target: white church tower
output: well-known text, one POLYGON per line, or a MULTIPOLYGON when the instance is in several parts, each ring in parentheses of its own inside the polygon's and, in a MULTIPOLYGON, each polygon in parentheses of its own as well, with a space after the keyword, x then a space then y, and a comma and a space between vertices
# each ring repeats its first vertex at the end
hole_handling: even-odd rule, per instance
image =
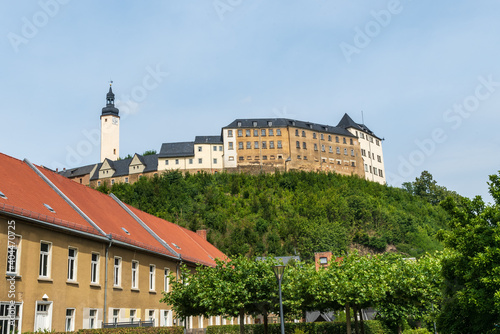
POLYGON ((111 87, 112 83, 110 83, 109 91, 106 96, 106 107, 102 108, 101 121, 101 154, 100 161, 103 162, 106 158, 115 161, 119 159, 119 129, 120 123, 119 110, 114 105, 114 94, 111 87))

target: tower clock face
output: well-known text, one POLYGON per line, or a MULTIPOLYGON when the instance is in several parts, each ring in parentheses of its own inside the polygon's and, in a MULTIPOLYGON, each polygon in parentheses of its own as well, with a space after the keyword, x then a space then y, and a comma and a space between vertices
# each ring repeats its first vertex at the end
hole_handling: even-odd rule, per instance
POLYGON ((112 124, 117 125, 118 123, 118 118, 114 117, 112 119, 112 124))

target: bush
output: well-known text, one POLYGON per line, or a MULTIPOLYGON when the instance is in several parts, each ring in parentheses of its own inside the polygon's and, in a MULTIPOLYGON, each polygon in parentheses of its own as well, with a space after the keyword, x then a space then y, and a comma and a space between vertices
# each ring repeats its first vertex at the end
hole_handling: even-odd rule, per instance
MULTIPOLYGON (((342 334, 346 333, 346 323, 342 322, 320 322, 316 323, 285 323, 285 334, 342 334)), ((223 326, 208 326, 206 334, 239 334, 239 325, 227 325, 223 326)), ((376 320, 364 321, 365 327, 365 334, 384 334, 388 333, 380 322, 376 320)), ((254 325, 245 325, 245 334, 264 334, 264 324, 256 324, 254 325)), ((281 332, 280 324, 268 324, 268 334, 280 334, 281 332)), ((354 324, 352 324, 352 328, 354 331, 354 324)), ((419 334, 423 334, 426 332, 418 333, 419 334)))
POLYGON ((425 328, 419 328, 417 329, 410 329, 403 331, 403 334, 433 334, 425 328))
MULTIPOLYGON (((121 328, 92 329, 81 329, 77 331, 73 332, 48 332, 54 334, 66 334, 70 333, 81 334, 183 334, 183 327, 176 326, 174 327, 143 327, 121 328)), ((22 334, 30 334, 34 332, 26 332, 22 334)))

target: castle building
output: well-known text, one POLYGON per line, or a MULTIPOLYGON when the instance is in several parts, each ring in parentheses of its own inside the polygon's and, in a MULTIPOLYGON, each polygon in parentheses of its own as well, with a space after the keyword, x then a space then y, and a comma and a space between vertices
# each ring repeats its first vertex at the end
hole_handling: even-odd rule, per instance
POLYGON ((100 117, 101 123, 101 142, 100 161, 103 162, 106 158, 113 161, 119 159, 119 136, 120 120, 119 111, 114 104, 114 98, 115 96, 112 90, 111 83, 110 86, 109 91, 106 96, 106 105, 103 109, 100 117))
POLYGON ((240 171, 266 171, 271 172, 276 170, 287 171, 295 170, 316 171, 332 171, 340 174, 365 176, 358 137, 343 128, 290 119, 278 118, 276 119, 237 119, 222 129, 225 146, 225 168, 236 168, 240 171))
POLYGON ((348 114, 344 115, 337 126, 327 125, 291 119, 277 118, 237 119, 221 129, 221 135, 205 136, 196 136, 194 141, 163 143, 158 154, 144 156, 137 154, 127 159, 119 159, 119 122, 118 109, 114 107, 114 96, 111 87, 107 95, 107 106, 101 110, 101 163, 64 170, 61 174, 77 182, 94 187, 107 183, 111 185, 117 182, 134 183, 140 176, 153 176, 165 171, 178 170, 184 172, 202 172, 215 173, 223 171, 253 173, 283 171, 316 171, 333 172, 344 175, 357 175, 370 181, 386 184, 385 171, 381 139, 365 125, 354 122, 348 114))
POLYGON ((348 114, 345 114, 337 126, 345 129, 357 137, 360 144, 361 154, 363 161, 365 175, 365 179, 383 184, 386 184, 385 174, 385 170, 383 158, 382 143, 382 139, 377 136, 365 125, 354 122, 348 114))

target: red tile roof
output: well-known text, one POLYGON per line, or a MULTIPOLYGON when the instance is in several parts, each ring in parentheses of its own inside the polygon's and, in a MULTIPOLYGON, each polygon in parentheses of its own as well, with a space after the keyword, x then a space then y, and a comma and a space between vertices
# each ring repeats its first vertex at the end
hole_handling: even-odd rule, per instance
POLYGON ((47 179, 48 183, 32 169, 29 164, 0 153, 0 190, 8 199, 0 198, 0 212, 12 213, 32 218, 36 220, 77 230, 103 236, 91 223, 93 223, 112 239, 153 252, 172 257, 179 257, 161 243, 166 242, 185 261, 214 266, 216 258, 224 259, 228 258, 215 247, 194 232, 188 230, 127 205, 126 207, 142 221, 146 226, 141 225, 132 215, 110 196, 101 193, 88 187, 72 181, 43 167, 33 166, 47 179), (63 196, 65 196, 92 221, 90 223, 80 215, 76 209, 66 202, 63 196), (49 184, 56 187, 64 195, 60 195, 49 184), (148 230, 147 226, 161 239, 159 240, 148 230), (49 205, 56 212, 51 212, 43 203, 49 205))
POLYGON ((181 254, 182 259, 188 261, 203 264, 215 266, 215 259, 227 259, 226 255, 220 251, 214 246, 200 236, 195 233, 177 225, 159 218, 128 205, 126 206, 146 224, 177 253, 181 254))
POLYGON ((0 153, 0 190, 8 199, 0 198, 0 211, 7 212, 62 226, 73 228, 77 230, 95 234, 100 234, 97 230, 77 213, 77 212, 31 169, 29 165, 24 162, 0 153), (56 212, 51 212, 44 204, 48 205, 56 212))

